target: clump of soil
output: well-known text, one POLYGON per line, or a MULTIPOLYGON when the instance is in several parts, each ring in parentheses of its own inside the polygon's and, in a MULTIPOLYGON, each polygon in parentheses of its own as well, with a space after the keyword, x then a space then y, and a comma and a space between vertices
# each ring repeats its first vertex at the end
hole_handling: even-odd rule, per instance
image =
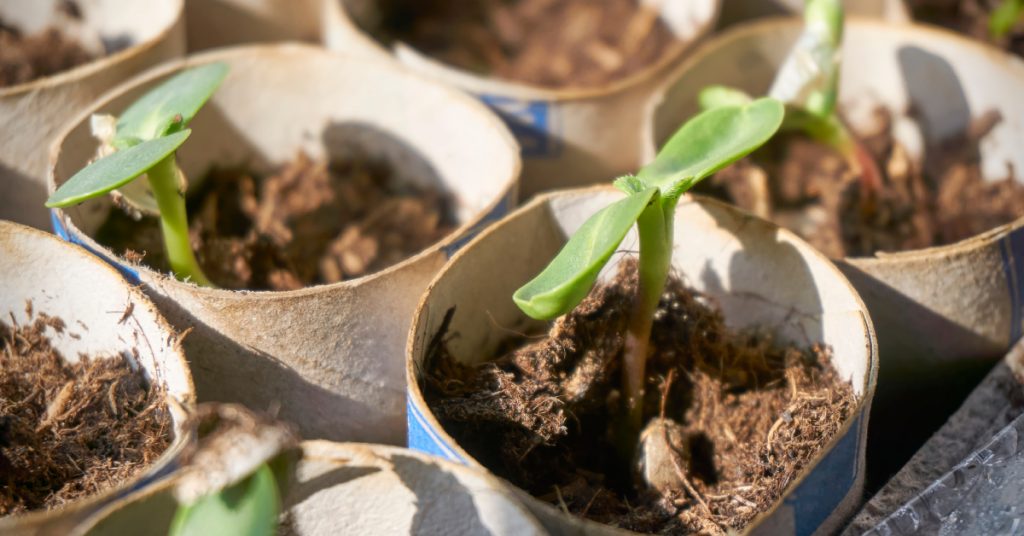
POLYGON ((124 357, 84 357, 76 364, 68 364, 51 346, 45 333, 48 328, 61 333, 65 328, 62 320, 40 314, 31 326, 0 324, 0 483, 0 516, 58 507, 123 483, 145 468, 164 452, 170 443, 171 422, 162 391, 149 387, 141 373, 133 370, 124 357))
POLYGON ((989 31, 989 19, 998 6, 1009 0, 908 0, 908 5, 915 20, 945 27, 980 41, 988 43, 1024 57, 1024 21, 1019 21, 1007 36, 1000 38, 991 35, 989 31))
POLYGON ((91 54, 76 41, 55 28, 48 28, 37 33, 25 35, 19 30, 0 21, 0 88, 29 82, 42 77, 53 75, 92 61, 95 57, 91 54))
MULTIPOLYGON (((207 276, 222 288, 264 290, 292 290, 311 285, 337 282, 370 274, 397 263, 436 243, 454 229, 451 213, 451 199, 440 191, 397 181, 389 164, 362 159, 353 159, 326 165, 301 153, 272 176, 258 177, 239 168, 214 170, 204 181, 202 189, 189 199, 190 237, 198 260, 207 276)), ((137 223, 121 211, 114 210, 96 238, 130 259, 144 259, 147 265, 159 270, 169 271, 156 218, 148 217, 137 223)))
POLYGON ((625 262, 613 282, 598 286, 574 311, 556 320, 545 337, 510 341, 508 352, 482 366, 463 366, 448 354, 440 332, 427 360, 423 388, 429 406, 452 437, 480 462, 517 485, 575 515, 640 532, 724 534, 729 529, 739 530, 777 501, 798 473, 838 431, 857 405, 853 389, 829 364, 829 350, 818 345, 805 349, 778 345, 766 333, 737 333, 727 328, 721 315, 706 298, 672 277, 656 312, 645 390, 644 419, 666 416, 680 422, 684 433, 672 440, 674 450, 691 453, 685 476, 694 490, 675 489, 663 494, 637 484, 629 466, 615 455, 610 426, 621 413, 620 365, 628 316, 637 287, 636 262, 625 262))
POLYGON ((695 191, 719 197, 795 231, 815 247, 832 258, 873 255, 877 251, 896 252, 954 243, 1024 216, 1024 185, 1019 184, 1009 168, 1005 180, 984 181, 978 142, 1000 121, 997 113, 981 115, 967 131, 939 147, 929 147, 924 167, 917 165, 891 134, 891 114, 878 110, 879 130, 860 139, 882 174, 879 190, 867 188, 861 174, 854 172, 844 157, 829 147, 798 134, 779 135, 750 156, 724 170, 697 187, 695 191))
POLYGON ((387 14, 383 31, 391 38, 405 42, 424 53, 451 65, 477 73, 552 88, 599 86, 629 76, 656 62, 678 42, 655 8, 643 6, 636 0, 478 0, 455 2, 444 0, 392 0, 383 10, 387 14))

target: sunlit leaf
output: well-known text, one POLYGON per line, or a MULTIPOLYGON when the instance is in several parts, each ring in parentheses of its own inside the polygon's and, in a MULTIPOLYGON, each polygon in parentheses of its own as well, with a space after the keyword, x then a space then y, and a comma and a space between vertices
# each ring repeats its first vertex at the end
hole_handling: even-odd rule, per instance
POLYGON ((677 198, 699 181, 744 156, 769 140, 781 125, 785 113, 783 103, 771 98, 762 98, 741 106, 724 106, 704 111, 685 123, 662 148, 653 162, 644 167, 636 176, 647 185, 660 188, 663 196, 670 199, 677 198))
POLYGON ((191 130, 184 130, 173 134, 144 142, 129 148, 118 151, 94 162, 71 177, 47 199, 46 206, 51 208, 69 206, 106 193, 123 185, 141 175, 165 158, 171 155, 183 144, 190 134, 191 130))
POLYGON ((715 108, 726 106, 740 106, 748 104, 753 100, 749 95, 742 91, 734 88, 718 85, 714 85, 705 88, 701 91, 698 97, 699 105, 702 110, 709 110, 715 108))
POLYGON ((220 85, 228 73, 228 66, 223 63, 213 63, 186 70, 172 77, 138 99, 121 114, 117 122, 117 132, 114 146, 123 147, 162 136, 170 130, 185 128, 220 85))
POLYGON ((992 37, 996 39, 1002 39, 1013 30, 1024 14, 1024 0, 1004 0, 992 13, 989 20, 989 32, 992 37))
POLYGON ((529 316, 539 319, 551 319, 567 312, 577 305, 589 292, 601 270, 637 219, 651 202, 657 202, 657 188, 649 188, 618 201, 594 214, 576 231, 551 263, 535 278, 516 291, 513 297, 516 304, 529 316))
POLYGON ((273 473, 269 465, 263 464, 253 475, 238 483, 219 492, 201 498, 193 504, 180 506, 175 515, 168 536, 203 536, 207 535, 230 536, 273 536, 276 532, 281 502, 273 473))

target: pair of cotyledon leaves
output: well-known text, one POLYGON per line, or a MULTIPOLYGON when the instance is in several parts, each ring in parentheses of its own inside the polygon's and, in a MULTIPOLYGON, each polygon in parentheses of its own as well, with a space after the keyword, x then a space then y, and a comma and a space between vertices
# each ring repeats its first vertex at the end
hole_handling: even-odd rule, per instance
POLYGON ((47 207, 65 207, 105 194, 132 181, 175 152, 192 133, 186 127, 219 86, 227 74, 228 66, 222 63, 213 63, 186 70, 172 77, 134 102, 117 120, 115 138, 111 141, 117 151, 92 163, 68 179, 46 202, 47 207))
POLYGON ((683 125, 659 152, 655 159, 636 174, 616 181, 616 186, 627 193, 627 197, 608 206, 591 216, 572 236, 556 257, 538 276, 516 291, 512 299, 527 315, 538 319, 550 319, 568 312, 584 298, 595 282, 600 271, 642 213, 651 206, 658 210, 673 204, 684 193, 701 180, 749 153, 769 140, 779 128, 784 117, 784 105, 773 97, 720 106, 702 112, 683 125))

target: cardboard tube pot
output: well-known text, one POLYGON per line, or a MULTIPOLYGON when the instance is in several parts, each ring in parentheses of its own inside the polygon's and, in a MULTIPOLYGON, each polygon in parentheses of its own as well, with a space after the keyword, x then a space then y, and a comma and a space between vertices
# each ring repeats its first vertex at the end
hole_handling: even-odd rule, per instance
MULTIPOLYGON (((774 326, 776 340, 804 345, 818 341, 833 347, 832 362, 842 378, 849 380, 860 402, 834 438, 786 489, 785 498, 753 522, 747 531, 784 535, 831 534, 860 503, 864 472, 864 447, 868 417, 878 363, 873 330, 866 310, 850 284, 829 261, 791 233, 718 202, 698 197, 683 197, 676 211, 675 235, 681 237, 673 249, 672 269, 719 305, 730 327, 774 326)), ((420 303, 409 336, 407 367, 409 390, 409 447, 475 466, 480 464, 445 431, 424 400, 420 380, 424 359, 450 308, 455 307, 448 332, 459 334, 448 341, 448 351, 457 360, 473 365, 493 355, 510 332, 529 333, 544 325, 525 316, 512 301, 513 291, 537 274, 587 218, 623 194, 609 187, 544 194, 483 233, 461 250, 434 280, 420 303)), ((522 492, 523 500, 553 534, 622 534, 619 530, 571 516, 522 492)), ((636 250, 635 229, 621 244, 619 251, 636 250)), ((623 256, 615 255, 603 274, 611 274, 623 256)))
POLYGON ((47 329, 46 334, 51 344, 65 359, 77 361, 82 354, 94 357, 124 356, 142 371, 151 387, 165 390, 169 414, 173 422, 171 444, 158 459, 127 482, 92 496, 72 502, 58 509, 0 518, 0 532, 7 534, 61 534, 103 504, 144 486, 165 471, 171 458, 181 449, 187 438, 182 426, 184 415, 194 404, 194 390, 190 373, 176 334, 141 291, 130 286, 117 271, 80 248, 69 244, 52 235, 10 222, 0 221, 0 314, 8 325, 13 321, 22 326, 31 325, 43 314, 62 319, 67 327, 62 331, 47 329))
POLYGON ((249 43, 287 41, 318 41, 321 27, 320 20, 322 0, 185 0, 185 12, 188 52, 192 52, 212 48, 249 43))
POLYGON ((593 89, 549 89, 478 75, 443 64, 418 52, 408 45, 400 44, 390 51, 371 35, 379 30, 382 2, 355 0, 325 0, 323 37, 326 48, 339 52, 382 59, 391 58, 420 72, 474 94, 495 110, 508 124, 521 146, 524 162, 522 197, 526 199, 540 191, 591 184, 638 168, 642 163, 643 146, 639 141, 648 104, 671 67, 678 64, 695 43, 711 30, 717 16, 720 0, 669 1, 660 3, 661 16, 678 39, 656 63, 624 79, 593 89))
POLYGON ((177 154, 185 175, 199 179, 213 166, 246 165, 252 173, 267 174, 302 150, 313 158, 344 159, 349 153, 390 162, 397 180, 431 185, 451 194, 458 229, 442 241, 387 269, 357 279, 285 292, 256 292, 201 288, 122 259, 92 238, 112 208, 108 196, 53 214, 57 232, 121 266, 130 277, 140 282, 179 329, 195 328, 184 343, 194 369, 200 401, 235 401, 261 410, 280 405, 280 418, 297 424, 303 437, 399 443, 404 436, 404 377, 402 361, 405 336, 419 293, 462 241, 514 205, 520 163, 513 139, 499 119, 470 97, 390 65, 342 57, 314 47, 296 44, 245 47, 215 51, 155 69, 110 93, 90 107, 58 140, 52 151, 51 189, 88 163, 98 145, 89 132, 89 113, 118 113, 149 88, 187 67, 217 61, 227 63, 231 71, 220 88, 192 123, 193 135, 177 154))
MULTIPOLYGON (((872 473, 887 479, 954 410, 989 368, 1021 334, 1024 323, 1024 288, 1021 269, 1024 265, 1024 220, 1020 220, 954 244, 918 250, 843 259, 839 263, 868 306, 876 327, 884 363, 876 405, 875 431, 890 429, 877 437, 879 457, 873 457, 872 473)), ((912 160, 921 163, 942 141, 967 130, 973 118, 995 109, 1003 119, 980 143, 981 165, 985 180, 1004 180, 1009 169, 1024 170, 1024 101, 1013 96, 1024 92, 1024 64, 1018 59, 949 32, 925 27, 851 18, 846 23, 838 106, 857 132, 872 132, 876 128, 874 111, 880 106, 893 113, 895 138, 906 148, 912 160)), ((736 28, 702 47, 680 69, 655 112, 651 151, 671 133, 674 126, 697 110, 697 93, 710 84, 726 84, 758 95, 768 90, 777 70, 803 27, 800 19, 774 19, 736 28)))
MULTIPOLYGON (((280 442, 282 435, 272 425, 258 425, 245 434, 255 442, 243 454, 223 460, 225 465, 256 467, 254 463, 269 460, 278 470, 279 486, 284 489, 279 534, 309 536, 343 534, 399 534, 422 535, 452 534, 545 535, 539 523, 516 498, 508 486, 485 472, 402 448, 368 444, 309 441, 301 443, 299 453, 280 442), (238 458, 250 459, 239 465, 238 458)), ((76 534, 88 533, 94 536, 127 534, 167 535, 183 486, 195 486, 210 471, 196 471, 196 464, 183 459, 181 468, 162 484, 111 505, 76 528, 76 534)), ((217 411, 238 409, 228 405, 216 405, 217 411)), ((199 412, 207 411, 210 405, 202 405, 199 412)), ((205 448, 201 439, 199 453, 205 448)))
POLYGON ((66 122, 105 91, 147 68, 182 54, 184 50, 183 0, 80 0, 73 2, 82 16, 77 19, 58 6, 67 5, 57 0, 0 2, 0 20, 28 34, 55 27, 78 39, 90 53, 111 53, 70 70, 22 84, 0 88, 0 148, 0 217, 42 229, 49 228, 49 214, 43 206, 46 196, 47 148, 66 122))

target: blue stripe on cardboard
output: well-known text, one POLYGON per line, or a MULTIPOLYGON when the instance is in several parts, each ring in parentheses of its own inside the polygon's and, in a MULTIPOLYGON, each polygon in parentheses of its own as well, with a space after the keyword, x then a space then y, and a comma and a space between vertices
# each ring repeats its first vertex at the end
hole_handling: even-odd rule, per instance
POLYGON ((136 270, 109 257, 101 252, 96 251, 88 245, 83 242, 77 235, 71 232, 64 226, 63 222, 59 216, 57 210, 51 208, 51 221, 55 234, 62 239, 69 242, 77 245, 88 251, 98 258, 109 264, 119 271, 131 284, 136 285, 142 284, 137 270, 136 270))
POLYGON ((1009 345, 1013 345, 1022 335, 1024 316, 1022 309, 1024 305, 1024 268, 1024 226, 1009 232, 1000 242, 1000 251, 1011 304, 1011 322, 1009 338, 1009 345))
POLYGON ((562 141, 558 131, 557 106, 548 101, 538 100, 522 100, 504 96, 483 94, 478 97, 495 112, 507 125, 521 147, 521 155, 525 158, 558 158, 562 152, 562 141))
POLYGON ((514 189, 512 189, 498 202, 492 210, 481 219, 478 223, 447 245, 442 248, 444 252, 449 259, 470 241, 491 224, 507 215, 513 207, 514 189))
POLYGON ((821 461, 795 491, 786 498, 785 503, 793 509, 795 526, 794 536, 811 536, 831 514, 847 495, 854 484, 860 470, 858 453, 861 440, 863 417, 863 412, 836 445, 821 461))
POLYGON ((407 429, 408 447, 413 450, 419 451, 463 464, 468 465, 462 457, 455 453, 453 449, 442 440, 426 421, 422 414, 412 400, 407 397, 407 429))

